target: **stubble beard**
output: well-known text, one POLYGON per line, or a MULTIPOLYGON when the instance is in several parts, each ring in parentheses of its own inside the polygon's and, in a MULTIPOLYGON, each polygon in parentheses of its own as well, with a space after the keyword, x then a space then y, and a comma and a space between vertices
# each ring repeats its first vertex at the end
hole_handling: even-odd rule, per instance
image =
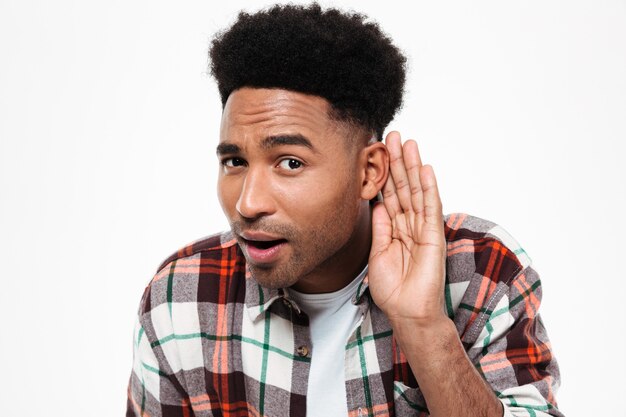
POLYGON ((242 230, 260 230, 280 236, 287 240, 288 249, 292 252, 287 259, 282 260, 276 264, 267 266, 253 264, 247 258, 247 266, 253 278, 263 287, 276 289, 290 287, 307 275, 321 271, 330 263, 337 260, 338 255, 348 243, 353 235, 355 222, 353 210, 347 201, 333 211, 335 221, 325 221, 318 230, 299 230, 290 226, 269 224, 260 220, 253 223, 248 223, 244 221, 233 221, 230 226, 235 233, 242 230))
MULTIPOLYGON (((292 252, 288 258, 275 265, 266 267, 247 263, 252 276, 261 286, 268 288, 285 288, 290 287, 298 282, 304 277, 322 268, 345 244, 348 239, 342 240, 338 234, 331 234, 332 240, 327 238, 332 230, 324 230, 324 233, 316 234, 312 234, 310 243, 304 246, 312 246, 306 248, 294 241, 289 241, 290 248, 292 252), (324 236, 324 239, 317 238, 317 236, 324 236)), ((324 229, 332 229, 325 225, 324 229)))

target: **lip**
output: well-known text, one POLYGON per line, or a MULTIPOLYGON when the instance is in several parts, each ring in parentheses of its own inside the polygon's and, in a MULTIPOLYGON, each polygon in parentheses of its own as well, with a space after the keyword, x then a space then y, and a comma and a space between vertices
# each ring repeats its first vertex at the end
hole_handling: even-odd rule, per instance
POLYGON ((246 257, 250 263, 260 265, 268 265, 277 261, 284 251, 288 242, 287 240, 280 236, 260 231, 247 230, 238 233, 241 246, 247 256, 246 257), (265 248, 260 245, 254 243, 257 242, 271 242, 274 241, 279 241, 278 243, 272 246, 265 248))
MULTIPOLYGON (((283 240, 279 243, 268 248, 263 248, 253 245, 253 241, 243 238, 243 248, 247 256, 249 262, 262 265, 267 265, 277 261, 284 251, 288 241, 283 240)), ((256 240, 259 241, 263 241, 278 240, 280 239, 269 239, 265 240, 256 240)))
POLYGON ((268 241, 279 240, 283 239, 282 237, 257 231, 246 231, 239 234, 243 239, 250 241, 268 241))

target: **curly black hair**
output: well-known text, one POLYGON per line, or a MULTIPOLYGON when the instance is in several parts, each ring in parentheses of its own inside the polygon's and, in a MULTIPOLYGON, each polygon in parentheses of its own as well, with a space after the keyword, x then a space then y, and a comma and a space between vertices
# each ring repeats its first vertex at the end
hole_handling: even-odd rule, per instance
POLYGON ((278 88, 324 97, 331 105, 331 115, 339 120, 354 123, 372 133, 381 141, 385 128, 401 105, 406 73, 406 58, 402 53, 381 30, 376 23, 366 21, 366 16, 352 12, 348 13, 332 8, 324 10, 316 2, 307 6, 289 5, 276 5, 253 14, 240 12, 236 21, 230 28, 216 35, 209 51, 211 72, 217 82, 223 106, 233 91, 241 87, 278 88))

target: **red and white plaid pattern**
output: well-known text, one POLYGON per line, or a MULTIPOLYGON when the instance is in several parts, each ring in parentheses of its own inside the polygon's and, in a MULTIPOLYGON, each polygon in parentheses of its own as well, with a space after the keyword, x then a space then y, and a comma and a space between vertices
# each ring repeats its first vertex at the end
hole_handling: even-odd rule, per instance
MULTIPOLYGON (((288 291, 261 288, 247 272, 245 258, 232 236, 227 233, 200 240, 178 251, 163 263, 145 291, 140 307, 134 341, 134 366, 129 385, 127 416, 305 416, 307 384, 312 351, 307 317, 289 296, 288 291)), ((468 356, 505 406, 505 416, 562 416, 556 406, 555 391, 559 384, 559 373, 545 329, 538 313, 541 296, 541 284, 525 253, 513 238, 497 225, 465 214, 453 214, 446 217, 445 231, 448 247, 445 296, 448 315, 453 319, 468 356)), ((352 299, 362 312, 362 320, 345 347, 345 369, 346 399, 350 416, 428 416, 427 406, 406 360, 394 339, 392 330, 384 314, 370 301, 366 277, 352 299)))

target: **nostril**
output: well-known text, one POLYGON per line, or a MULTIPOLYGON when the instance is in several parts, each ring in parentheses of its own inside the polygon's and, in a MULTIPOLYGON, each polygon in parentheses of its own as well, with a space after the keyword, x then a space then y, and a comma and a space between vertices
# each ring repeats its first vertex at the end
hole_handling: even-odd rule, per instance
POLYGON ((254 219, 271 214, 274 210, 274 203, 272 198, 266 187, 267 185, 261 176, 255 176, 248 174, 239 195, 235 206, 237 211, 244 217, 250 219, 254 219))

